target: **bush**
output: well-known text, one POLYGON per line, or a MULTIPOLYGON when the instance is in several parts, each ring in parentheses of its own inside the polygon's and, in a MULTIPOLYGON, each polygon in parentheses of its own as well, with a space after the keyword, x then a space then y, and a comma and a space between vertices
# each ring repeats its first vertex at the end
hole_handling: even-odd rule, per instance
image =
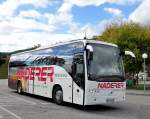
POLYGON ((8 62, 3 63, 0 67, 0 79, 7 79, 8 75, 8 62))
POLYGON ((134 81, 132 80, 126 79, 126 86, 128 87, 132 87, 134 85, 134 81))

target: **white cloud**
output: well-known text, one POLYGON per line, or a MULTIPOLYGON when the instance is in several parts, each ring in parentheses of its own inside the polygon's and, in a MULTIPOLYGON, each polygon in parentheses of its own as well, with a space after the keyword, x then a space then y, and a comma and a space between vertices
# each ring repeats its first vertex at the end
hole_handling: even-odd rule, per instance
POLYGON ((72 22, 73 18, 72 14, 64 13, 58 13, 56 14, 45 14, 45 17, 47 17, 49 22, 49 24, 54 25, 58 25, 56 26, 61 25, 62 25, 66 24, 64 25, 69 24, 72 22))
POLYGON ((43 32, 35 32, 25 31, 31 28, 35 28, 39 26, 40 25, 35 25, 33 24, 37 24, 31 20, 32 21, 26 21, 25 19, 21 18, 15 18, 14 21, 2 23, 0 24, 0 28, 3 28, 2 32, 1 30, 0 33, 0 51, 11 51, 28 48, 38 44, 40 44, 44 46, 50 44, 55 43, 59 41, 66 41, 74 39, 79 39, 84 37, 86 32, 88 38, 90 38, 94 35, 97 35, 104 30, 106 24, 108 24, 108 20, 101 21, 100 23, 96 24, 89 24, 91 23, 82 26, 82 27, 77 26, 77 24, 72 24, 71 30, 70 33, 66 34, 60 34, 43 32), (24 24, 28 24, 25 27, 24 26, 23 28, 24 24), (4 34, 3 31, 5 31, 6 32, 4 34), (27 23, 28 22, 30 23, 27 23), (15 24, 12 24, 13 23, 15 24), (3 27, 2 26, 3 24, 3 27), (5 27, 5 30, 4 29, 5 27))
POLYGON ((81 7, 90 5, 99 6, 106 3, 112 3, 122 5, 129 4, 133 4, 133 3, 141 1, 142 0, 64 0, 64 1, 69 3, 72 4, 76 5, 81 7))
POLYGON ((26 11, 21 11, 18 16, 23 17, 37 18, 42 17, 42 16, 43 15, 38 12, 34 10, 30 10, 26 11))
POLYGON ((30 32, 26 32, 22 33, 15 33, 8 36, 9 35, 1 35, 0 38, 1 39, 0 42, 0 51, 6 52, 11 51, 23 49, 27 48, 32 47, 35 45, 40 44, 43 46, 48 46, 46 45, 54 44, 59 41, 67 41, 72 39, 75 37, 71 34, 51 34, 42 32, 38 33, 33 33, 35 32, 29 33, 30 32), (6 40, 1 40, 4 39, 6 40))
POLYGON ((78 23, 75 23, 74 21, 73 14, 71 12, 73 5, 69 3, 65 2, 64 1, 55 14, 49 14, 47 13, 43 16, 46 17, 48 20, 49 25, 53 25, 57 27, 58 29, 65 26, 65 27, 69 27, 67 28, 72 29, 76 27, 78 23))
POLYGON ((144 0, 107 0, 107 3, 112 3, 122 5, 128 5, 133 4, 144 0))
POLYGON ((37 20, 31 19, 27 19, 20 17, 10 17, 12 18, 8 18, 10 19, 6 21, 1 21, 0 24, 0 33, 1 35, 6 34, 13 34, 15 32, 23 32, 27 31, 31 32, 33 30, 41 30, 47 32, 53 32, 55 28, 55 26, 51 25, 44 24, 36 21, 37 20))
POLYGON ((11 16, 14 12, 14 11, 18 6, 19 4, 17 0, 8 0, 4 1, 1 5, 0 3, 0 16, 11 16))
POLYGON ((83 38, 85 37, 85 32, 88 39, 89 38, 93 38, 91 37, 99 35, 105 30, 106 26, 107 25, 112 22, 110 21, 112 20, 103 20, 98 23, 96 24, 89 23, 84 25, 85 26, 80 27, 80 25, 75 27, 73 30, 72 28, 70 32, 76 37, 83 38))
POLYGON ((17 8, 21 5, 25 4, 29 4, 36 5, 35 7, 43 7, 47 5, 48 0, 5 0, 0 6, 0 33, 0 51, 9 51, 21 49, 33 46, 33 45, 38 44, 46 45, 53 42, 56 42, 64 40, 72 39, 74 35, 70 34, 58 34, 53 32, 58 28, 59 29, 61 25, 65 25, 68 26, 74 24, 73 21, 73 17, 71 13, 70 13, 72 6, 68 4, 62 4, 62 5, 55 14, 50 13, 42 14, 35 10, 34 9, 26 11, 19 11, 19 15, 13 16, 17 8), (44 20, 49 20, 47 24, 47 21, 44 20))
MULTIPOLYGON (((51 0, 6 0, 1 4, 0 5, 0 51, 9 51, 27 48, 35 45, 38 44, 46 45, 60 41, 62 41, 74 39, 83 38, 86 32, 88 38, 92 37, 93 35, 97 35, 102 32, 105 28, 105 25, 110 21, 108 20, 100 21, 99 23, 95 24, 90 23, 82 25, 79 23, 75 22, 74 17, 71 11, 74 5, 81 7, 89 5, 99 6, 105 3, 126 4, 133 3, 137 0, 64 0, 64 1, 55 13, 45 13, 43 14, 39 12, 34 9, 26 11, 18 11, 19 15, 14 14, 19 6, 24 5, 28 5, 28 4, 32 5, 36 8, 43 7, 47 7, 51 0), (55 33, 55 31, 66 26, 68 29, 69 27, 68 34, 59 34, 55 33), (35 30, 34 32, 32 31, 35 30)), ((122 13, 116 10, 109 10, 107 11, 115 15, 121 15, 122 13)))
POLYGON ((148 25, 146 24, 150 25, 150 14, 149 13, 150 9, 150 5, 149 7, 150 3, 150 0, 144 0, 139 6, 138 8, 137 6, 137 10, 136 8, 134 12, 130 14, 129 19, 130 20, 134 21, 135 22, 142 23, 140 24, 144 24, 148 25))
POLYGON ((51 0, 16 0, 22 4, 30 4, 37 8, 40 7, 46 7, 47 6, 50 1, 51 3, 51 0))
POLYGON ((65 13, 66 13, 70 12, 73 6, 73 4, 66 2, 64 2, 58 10, 58 12, 65 13))
POLYGON ((1 4, 0 5, 0 16, 7 17, 8 16, 12 16, 17 8, 21 5, 28 4, 30 4, 37 8, 40 7, 46 7, 50 1, 48 0, 6 0, 1 4))
POLYGON ((105 11, 113 15, 114 16, 118 17, 122 17, 123 15, 122 11, 120 9, 116 8, 104 8, 105 11))
POLYGON ((64 0, 70 3, 81 7, 89 5, 94 5, 98 6, 105 3, 106 0, 85 0, 87 1, 83 0, 64 0))

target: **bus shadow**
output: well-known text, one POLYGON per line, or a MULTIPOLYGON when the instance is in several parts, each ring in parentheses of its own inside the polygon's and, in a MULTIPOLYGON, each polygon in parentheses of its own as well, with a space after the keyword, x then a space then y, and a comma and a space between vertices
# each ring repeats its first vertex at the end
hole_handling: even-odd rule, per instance
MULTIPOLYGON (((109 104, 107 105, 103 104, 105 105, 100 104, 102 105, 93 105, 83 106, 75 104, 65 102, 61 105, 58 106, 63 106, 69 108, 75 109, 88 112, 92 112, 93 110, 93 112, 98 111, 102 112, 107 111, 114 111, 119 110, 121 109, 113 105, 112 107, 111 103, 109 106, 109 104)), ((50 98, 40 96, 32 94, 24 93, 23 92, 22 96, 28 96, 35 99, 43 101, 46 101, 46 103, 51 103, 55 104, 53 100, 50 98)), ((14 93, 18 93, 16 91, 12 91, 14 93)))
POLYGON ((95 105, 81 106, 76 104, 64 103, 64 105, 62 105, 70 108, 73 108, 79 110, 89 112, 94 112, 98 111, 102 112, 107 111, 111 111, 120 110, 118 109, 120 108, 109 105, 101 105, 103 104, 99 105, 95 105))
POLYGON ((33 98, 39 100, 48 102, 53 103, 54 103, 52 99, 50 98, 45 97, 37 95, 26 93, 18 94, 17 91, 11 91, 14 93, 21 96, 25 96, 33 98))

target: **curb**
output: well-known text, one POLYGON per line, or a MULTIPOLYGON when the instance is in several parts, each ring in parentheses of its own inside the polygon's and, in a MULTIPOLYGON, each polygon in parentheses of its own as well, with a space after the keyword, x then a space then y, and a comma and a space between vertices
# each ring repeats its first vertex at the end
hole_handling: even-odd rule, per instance
POLYGON ((130 95, 139 95, 146 96, 150 96, 150 93, 131 93, 133 92, 129 93, 131 92, 125 94, 130 95))

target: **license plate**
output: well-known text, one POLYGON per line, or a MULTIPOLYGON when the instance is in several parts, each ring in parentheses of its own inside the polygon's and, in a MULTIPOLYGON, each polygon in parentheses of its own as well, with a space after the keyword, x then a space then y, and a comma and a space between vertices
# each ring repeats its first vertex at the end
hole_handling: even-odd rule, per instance
POLYGON ((108 98, 110 99, 106 99, 107 104, 108 103, 112 103, 115 102, 114 99, 115 98, 108 98))

